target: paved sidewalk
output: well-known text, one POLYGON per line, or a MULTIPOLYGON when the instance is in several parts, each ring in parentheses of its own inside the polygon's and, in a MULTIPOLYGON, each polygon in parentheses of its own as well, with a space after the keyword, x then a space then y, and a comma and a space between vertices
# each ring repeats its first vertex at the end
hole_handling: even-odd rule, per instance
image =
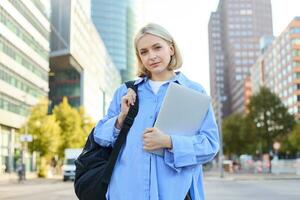
POLYGON ((221 179, 228 180, 300 180, 300 175, 294 174, 260 174, 240 173, 229 173, 225 172, 223 178, 220 177, 220 172, 218 171, 210 171, 208 172, 204 172, 204 179, 211 180, 221 179))
MULTIPOLYGON (((0 184, 6 183, 7 182, 16 182, 18 181, 18 177, 17 173, 13 172, 12 173, 8 173, 0 174, 0 184)), ((37 178, 37 174, 32 172, 27 172, 26 175, 26 179, 33 179, 37 178)))

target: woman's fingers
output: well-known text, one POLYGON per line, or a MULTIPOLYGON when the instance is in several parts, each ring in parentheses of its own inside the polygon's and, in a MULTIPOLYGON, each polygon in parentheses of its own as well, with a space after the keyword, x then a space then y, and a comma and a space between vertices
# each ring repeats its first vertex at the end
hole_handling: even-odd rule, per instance
POLYGON ((129 107, 133 105, 134 105, 134 104, 136 100, 136 94, 130 87, 127 92, 127 94, 122 97, 121 109, 125 115, 126 114, 127 114, 129 110, 129 107))
POLYGON ((136 99, 136 93, 134 91, 134 89, 133 91, 130 87, 127 92, 127 95, 125 96, 129 97, 130 104, 133 105, 134 105, 134 103, 136 99))

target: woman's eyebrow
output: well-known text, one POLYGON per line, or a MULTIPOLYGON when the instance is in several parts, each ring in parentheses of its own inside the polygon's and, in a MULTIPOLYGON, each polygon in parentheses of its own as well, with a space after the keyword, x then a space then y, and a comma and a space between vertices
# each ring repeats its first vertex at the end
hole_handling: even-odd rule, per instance
MULTIPOLYGON (((159 45, 160 45, 160 43, 156 43, 151 46, 152 47, 159 45)), ((140 51, 147 50, 147 48, 141 48, 140 51)))
POLYGON ((160 45, 160 43, 156 43, 152 45, 152 47, 155 46, 160 45))

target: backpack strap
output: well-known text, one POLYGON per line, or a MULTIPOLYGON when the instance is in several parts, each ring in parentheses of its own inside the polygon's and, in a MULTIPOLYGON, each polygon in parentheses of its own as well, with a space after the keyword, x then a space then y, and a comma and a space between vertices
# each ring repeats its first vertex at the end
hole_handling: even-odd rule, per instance
POLYGON ((122 127, 112 150, 106 170, 105 175, 103 178, 103 182, 107 188, 109 183, 112 175, 113 169, 119 154, 121 148, 125 142, 129 131, 131 127, 138 112, 139 106, 139 100, 137 92, 138 86, 134 85, 135 81, 129 81, 125 83, 127 87, 133 89, 136 93, 136 100, 133 106, 130 107, 127 115, 123 123, 122 127))

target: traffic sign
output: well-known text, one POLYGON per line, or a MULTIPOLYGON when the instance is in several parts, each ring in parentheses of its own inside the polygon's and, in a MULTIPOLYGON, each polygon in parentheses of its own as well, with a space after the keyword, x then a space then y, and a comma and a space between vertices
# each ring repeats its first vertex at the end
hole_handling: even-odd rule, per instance
POLYGON ((20 141, 23 142, 32 142, 32 135, 28 134, 22 134, 20 137, 20 141))

